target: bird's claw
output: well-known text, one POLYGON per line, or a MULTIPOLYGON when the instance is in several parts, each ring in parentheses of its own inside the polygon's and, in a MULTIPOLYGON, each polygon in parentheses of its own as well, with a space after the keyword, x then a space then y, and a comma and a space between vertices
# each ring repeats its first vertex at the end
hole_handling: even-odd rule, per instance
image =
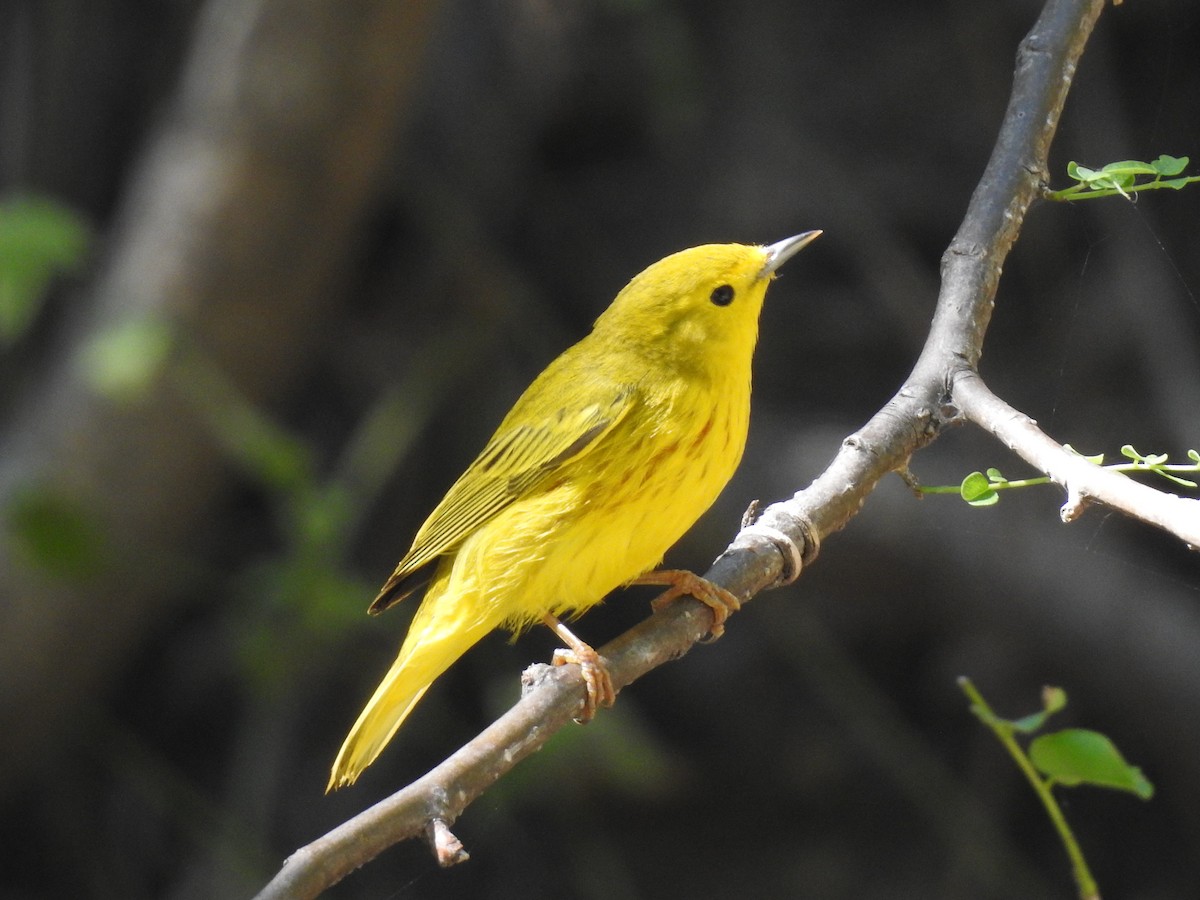
POLYGON ((668 585, 668 589, 651 601, 652 610, 661 610, 682 596, 692 596, 710 608, 713 614, 713 622, 703 642, 710 643, 720 638, 724 632, 724 624, 730 614, 739 610, 742 604, 736 596, 726 589, 704 578, 686 570, 660 570, 642 575, 633 583, 668 585))
POLYGON ((557 666, 572 664, 579 664, 584 681, 586 694, 583 708, 575 720, 578 724, 583 724, 591 720, 599 707, 610 707, 614 705, 616 695, 610 675, 602 659, 594 649, 585 645, 586 650, 582 654, 579 650, 562 648, 555 651, 552 658, 552 663, 557 666))

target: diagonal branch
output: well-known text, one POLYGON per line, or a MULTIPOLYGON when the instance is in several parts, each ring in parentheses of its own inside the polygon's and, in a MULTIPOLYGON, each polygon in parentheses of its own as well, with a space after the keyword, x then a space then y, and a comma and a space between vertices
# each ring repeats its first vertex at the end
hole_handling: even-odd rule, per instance
MULTIPOLYGON (((1080 56, 1105 0, 1050 0, 1018 52, 1013 92, 995 148, 960 228, 943 259, 941 291, 927 343, 906 383, 864 427, 846 439, 831 465, 808 488, 768 508, 758 520, 744 528, 705 576, 743 598, 790 581, 816 556, 821 539, 845 526, 885 474, 905 468, 911 455, 929 443, 958 416, 950 400, 952 386, 964 385, 979 359, 1004 260, 1045 180, 1048 150, 1080 56)), ((260 899, 313 897, 394 843, 423 833, 428 834, 443 865, 463 860, 467 856, 448 828, 464 809, 502 775, 541 746, 580 709, 584 696, 577 667, 552 668, 538 665, 525 672, 525 694, 513 708, 455 754, 420 779, 297 851, 259 895, 260 899)), ((682 655, 708 632, 712 614, 701 603, 684 601, 663 609, 601 649, 617 690, 663 663, 682 655)))

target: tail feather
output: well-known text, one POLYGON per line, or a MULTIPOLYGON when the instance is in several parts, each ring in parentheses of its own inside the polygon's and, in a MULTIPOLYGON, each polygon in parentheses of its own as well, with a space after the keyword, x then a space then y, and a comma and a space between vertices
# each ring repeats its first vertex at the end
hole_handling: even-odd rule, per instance
POLYGON ((353 784, 359 776, 378 756, 435 679, 472 646, 498 624, 487 620, 463 621, 461 598, 427 596, 413 623, 397 658, 352 727, 334 762, 326 792, 353 784))

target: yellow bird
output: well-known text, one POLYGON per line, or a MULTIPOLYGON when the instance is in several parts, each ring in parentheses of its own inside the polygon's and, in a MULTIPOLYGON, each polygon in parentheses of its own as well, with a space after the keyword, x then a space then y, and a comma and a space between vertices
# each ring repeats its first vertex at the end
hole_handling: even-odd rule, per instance
POLYGON ((564 628, 558 617, 580 615, 616 587, 637 581, 672 585, 659 601, 690 593, 714 608, 714 636, 737 598, 687 571, 650 571, 717 497, 740 462, 748 430, 752 358, 764 294, 778 267, 822 233, 809 231, 768 246, 704 245, 670 255, 633 278, 595 323, 591 333, 552 362, 525 391, 479 455, 428 518, 368 611, 376 614, 429 584, 398 656, 351 729, 333 765, 328 790, 352 784, 383 749, 433 681, 483 636, 500 626, 518 632, 537 622, 549 625, 572 650, 555 654, 555 663, 579 662, 587 685, 584 720, 600 705, 612 705, 614 692, 599 655, 564 628))

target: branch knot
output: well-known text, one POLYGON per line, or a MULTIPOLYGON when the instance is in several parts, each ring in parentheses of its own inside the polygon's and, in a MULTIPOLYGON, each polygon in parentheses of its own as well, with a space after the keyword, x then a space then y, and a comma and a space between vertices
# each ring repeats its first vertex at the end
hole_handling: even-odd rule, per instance
POLYGON ((777 550, 782 559, 781 571, 772 588, 790 584, 798 578, 805 566, 810 564, 817 557, 820 547, 819 535, 814 525, 805 516, 788 511, 780 503, 767 510, 763 517, 743 527, 734 542, 735 546, 753 545, 758 540, 766 540, 777 550))

